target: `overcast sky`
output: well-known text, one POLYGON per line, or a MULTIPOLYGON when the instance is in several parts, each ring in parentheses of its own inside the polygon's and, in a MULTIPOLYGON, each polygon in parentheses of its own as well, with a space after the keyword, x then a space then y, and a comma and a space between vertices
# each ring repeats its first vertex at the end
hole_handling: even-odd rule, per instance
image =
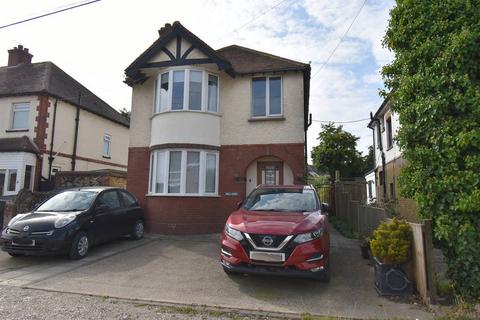
MULTIPOLYGON (((150 1, 146 0, 125 1, 113 0, 105 0, 55 15, 0 30, 0 65, 7 65, 7 50, 21 43, 34 55, 33 62, 52 61, 116 109, 130 108, 132 89, 123 83, 124 69, 158 37, 157 30, 167 22, 178 21, 215 49, 232 44, 237 44, 303 62, 311 62, 313 76, 311 83, 310 108, 314 120, 347 121, 366 118, 379 107, 382 101, 377 92, 383 85, 379 73, 380 67, 391 60, 394 55, 381 47, 381 41, 387 25, 389 11, 394 4, 392 0, 369 0, 366 4, 344 40, 326 65, 321 68, 354 18, 364 0, 203 0, 150 1)), ((45 0, 39 1, 3 0, 0 15, 0 25, 13 22, 81 1, 67 0, 45 0)), ((366 127, 368 121, 343 125, 345 129, 360 137, 359 148, 365 154, 368 146, 372 143, 371 130, 366 127)), ((315 146, 321 123, 315 121, 310 128, 308 136, 309 147, 315 146)))

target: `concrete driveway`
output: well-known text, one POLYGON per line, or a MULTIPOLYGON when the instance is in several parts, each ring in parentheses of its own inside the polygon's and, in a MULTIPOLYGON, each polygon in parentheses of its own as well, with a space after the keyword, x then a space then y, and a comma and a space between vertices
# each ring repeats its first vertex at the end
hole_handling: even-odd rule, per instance
POLYGON ((434 317, 418 305, 394 302, 384 298, 378 297, 373 287, 373 270, 360 256, 357 241, 346 239, 332 229, 331 234, 332 256, 332 281, 326 284, 306 279, 297 279, 241 275, 227 276, 219 265, 219 236, 192 236, 188 237, 168 236, 150 236, 140 241, 124 239, 93 249, 88 257, 80 261, 70 261, 60 257, 35 257, 11 258, 5 253, 0 253, 0 284, 47 290, 134 299, 142 299, 169 303, 192 304, 273 312, 298 313, 306 313, 356 318, 393 318, 430 319, 434 317))

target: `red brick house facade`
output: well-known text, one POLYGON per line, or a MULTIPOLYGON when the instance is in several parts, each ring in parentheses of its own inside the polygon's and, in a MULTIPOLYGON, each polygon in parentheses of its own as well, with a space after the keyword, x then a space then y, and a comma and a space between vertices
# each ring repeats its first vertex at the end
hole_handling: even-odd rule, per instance
POLYGON ((309 65, 238 46, 230 46, 215 51, 176 21, 173 25, 168 24, 159 31, 159 38, 126 69, 126 82, 133 90, 127 189, 135 194, 145 209, 148 229, 156 233, 179 234, 194 234, 220 232, 228 215, 257 184, 300 184, 304 182, 305 136, 307 124, 310 69, 309 65))

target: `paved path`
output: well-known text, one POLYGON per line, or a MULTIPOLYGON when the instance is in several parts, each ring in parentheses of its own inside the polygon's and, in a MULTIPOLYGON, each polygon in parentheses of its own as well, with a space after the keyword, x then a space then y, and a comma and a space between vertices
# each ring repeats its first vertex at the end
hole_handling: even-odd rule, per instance
POLYGON ((203 305, 251 310, 292 313, 306 313, 356 318, 391 318, 430 319, 434 317, 418 305, 394 302, 378 296, 373 287, 373 270, 366 261, 361 259, 357 241, 344 238, 332 229, 331 234, 332 256, 332 281, 326 284, 306 279, 297 279, 255 276, 226 276, 219 264, 219 236, 196 236, 192 237, 152 236, 137 242, 125 239, 94 249, 86 259, 79 261, 69 261, 63 258, 33 258, 29 257, 14 259, 4 253, 0 253, 0 285, 18 286, 29 288, 132 299, 140 299, 173 303, 203 305))

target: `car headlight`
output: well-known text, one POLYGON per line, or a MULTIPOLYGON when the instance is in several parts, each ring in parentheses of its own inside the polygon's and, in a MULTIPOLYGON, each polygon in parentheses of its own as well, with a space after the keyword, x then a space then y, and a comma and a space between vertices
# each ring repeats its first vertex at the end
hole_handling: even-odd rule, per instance
POLYGON ((75 220, 76 216, 74 215, 67 215, 69 216, 61 217, 56 220, 54 224, 55 228, 61 228, 69 224, 70 223, 75 220))
POLYGON ((294 242, 298 244, 303 243, 319 238, 323 235, 323 227, 320 228, 311 232, 306 233, 302 234, 299 234, 295 237, 294 242))
POLYGON ((231 227, 227 224, 225 226, 225 233, 232 238, 238 241, 239 241, 243 240, 243 236, 241 232, 231 227))

